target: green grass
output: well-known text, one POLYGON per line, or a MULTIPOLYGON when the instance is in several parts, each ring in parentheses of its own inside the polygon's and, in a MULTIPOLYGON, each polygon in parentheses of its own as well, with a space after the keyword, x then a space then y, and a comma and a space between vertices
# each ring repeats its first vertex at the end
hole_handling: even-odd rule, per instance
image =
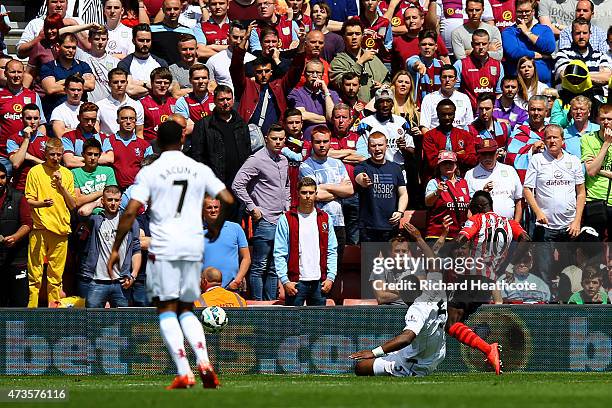
POLYGON ((226 376, 221 377, 223 387, 217 390, 205 390, 200 386, 186 390, 166 391, 163 387, 171 381, 170 376, 99 376, 77 377, 0 377, 0 388, 68 388, 69 400, 63 404, 29 403, 12 404, 19 407, 33 407, 66 406, 84 408, 96 407, 115 408, 127 407, 132 408, 167 407, 171 408, 208 407, 221 408, 280 407, 284 408, 305 407, 344 407, 348 408, 365 407, 431 407, 476 408, 581 407, 607 407, 612 401, 612 376, 608 374, 582 373, 511 373, 498 377, 489 373, 447 374, 440 373, 421 378, 359 378, 351 376, 320 376, 260 375, 226 376))

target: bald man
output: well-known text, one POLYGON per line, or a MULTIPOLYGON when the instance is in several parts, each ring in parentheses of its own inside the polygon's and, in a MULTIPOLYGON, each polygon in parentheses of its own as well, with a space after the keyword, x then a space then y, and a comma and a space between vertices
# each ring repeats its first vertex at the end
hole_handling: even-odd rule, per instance
POLYGON ((181 62, 181 56, 179 52, 178 45, 181 35, 186 34, 194 35, 192 30, 185 26, 179 24, 178 20, 181 13, 181 0, 164 0, 162 7, 164 18, 160 23, 150 25, 152 36, 151 53, 156 56, 165 60, 169 66, 181 62))
POLYGON ((246 307, 247 305, 245 299, 238 294, 227 290, 221 286, 222 280, 222 272, 218 269, 213 267, 209 267, 204 269, 201 275, 201 288, 203 292, 200 297, 195 303, 195 307, 200 307, 219 306, 224 308, 229 307, 246 307))

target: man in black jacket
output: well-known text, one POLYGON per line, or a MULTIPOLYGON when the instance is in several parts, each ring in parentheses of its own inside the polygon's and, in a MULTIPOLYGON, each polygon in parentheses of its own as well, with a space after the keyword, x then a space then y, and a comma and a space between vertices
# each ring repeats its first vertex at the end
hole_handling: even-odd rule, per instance
POLYGON ((0 307, 27 307, 29 295, 27 265, 28 249, 28 235, 32 227, 32 220, 28 203, 23 194, 7 185, 7 171, 4 165, 0 164, 0 271, 2 271, 0 282, 0 307))
MULTIPOLYGON (((187 154, 193 159, 209 166, 220 180, 227 186, 231 186, 237 172, 251 154, 251 141, 247 124, 234 109, 234 99, 232 89, 225 85, 220 85, 215 88, 214 95, 215 106, 213 113, 196 122, 191 137, 191 146, 187 154)), ((237 207, 228 211, 228 220, 240 222, 241 215, 237 207)))

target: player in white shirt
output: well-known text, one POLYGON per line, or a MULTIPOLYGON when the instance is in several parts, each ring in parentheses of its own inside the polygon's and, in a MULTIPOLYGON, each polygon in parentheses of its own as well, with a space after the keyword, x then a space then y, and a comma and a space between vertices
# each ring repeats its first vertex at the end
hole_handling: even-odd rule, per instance
MULTIPOLYGON (((356 374, 362 376, 422 376, 431 374, 445 358, 446 348, 445 326, 447 319, 447 304, 445 291, 426 288, 410 307, 405 316, 405 327, 402 333, 373 350, 364 350, 351 354, 350 358, 358 360, 354 370, 356 374)), ((417 244, 427 258, 435 257, 434 253, 425 242, 416 228, 407 222, 404 227, 411 236, 416 239, 417 244)), ((438 272, 429 272, 425 280, 430 283, 440 283, 443 275, 438 272)), ((400 290, 401 297, 409 298, 413 290, 400 290)))
POLYGON ((467 171, 465 177, 468 184, 470 197, 472 197, 476 191, 483 190, 489 192, 493 199, 494 207, 493 205, 494 212, 504 217, 520 222, 522 214, 522 207, 521 202, 523 195, 523 188, 516 170, 511 166, 498 162, 498 153, 499 147, 495 139, 483 139, 476 147, 479 163, 476 167, 467 171))
POLYGON ((473 122, 474 118, 470 100, 467 95, 455 89, 457 81, 457 71, 455 67, 451 65, 444 65, 441 69, 440 75, 441 85, 441 89, 429 94, 424 97, 421 105, 420 124, 422 128, 423 134, 439 125, 439 121, 436 109, 440 101, 444 99, 450 99, 455 104, 456 108, 455 120, 452 125, 463 129, 473 122))
POLYGON ((149 204, 151 238, 147 268, 147 291, 149 298, 155 302, 159 316, 161 334, 179 373, 167 389, 188 388, 195 385, 195 380, 185 353, 184 338, 188 340, 197 358, 198 370, 205 388, 215 388, 220 384, 209 360, 202 325, 192 311, 194 302, 200 295, 200 275, 202 266, 204 241, 202 220, 201 216, 205 193, 220 200, 222 204, 220 216, 216 222, 208 225, 209 237, 212 242, 216 239, 223 224, 224 205, 230 205, 234 202, 232 196, 210 168, 184 155, 180 150, 183 142, 182 127, 174 121, 166 121, 158 127, 157 143, 162 152, 160 157, 150 165, 142 168, 137 175, 129 203, 120 220, 108 266, 109 274, 113 279, 112 266, 118 262, 120 245, 143 204, 149 204))

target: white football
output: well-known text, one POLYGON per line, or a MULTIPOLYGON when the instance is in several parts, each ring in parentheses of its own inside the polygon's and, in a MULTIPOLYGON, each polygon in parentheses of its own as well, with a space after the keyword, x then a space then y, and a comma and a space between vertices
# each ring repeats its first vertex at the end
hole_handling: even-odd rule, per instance
POLYGON ((217 333, 221 331, 228 323, 228 319, 225 311, 221 307, 217 306, 207 307, 208 308, 203 309, 201 316, 201 322, 205 331, 209 333, 217 333))

